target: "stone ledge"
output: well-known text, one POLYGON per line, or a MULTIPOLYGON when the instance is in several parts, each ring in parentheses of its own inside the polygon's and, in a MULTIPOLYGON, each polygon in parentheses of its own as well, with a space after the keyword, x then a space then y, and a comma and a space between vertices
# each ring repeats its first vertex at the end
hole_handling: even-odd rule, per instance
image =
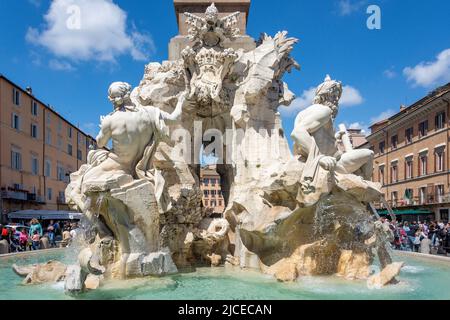
POLYGON ((422 259, 438 261, 444 262, 450 264, 450 257, 443 256, 439 255, 426 254, 414 252, 402 251, 394 251, 394 255, 401 256, 413 257, 422 259))
POLYGON ((6 258, 15 256, 19 257, 22 256, 33 255, 37 254, 57 252, 66 250, 69 248, 50 248, 48 249, 43 249, 30 251, 20 252, 10 253, 6 254, 2 254, 0 255, 0 259, 2 258, 6 258))

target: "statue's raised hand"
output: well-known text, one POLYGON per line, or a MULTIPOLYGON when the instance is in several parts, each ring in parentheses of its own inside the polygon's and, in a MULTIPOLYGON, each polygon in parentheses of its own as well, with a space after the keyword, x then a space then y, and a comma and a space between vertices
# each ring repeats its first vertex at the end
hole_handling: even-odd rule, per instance
POLYGON ((319 162, 320 166, 324 169, 328 171, 334 170, 337 164, 337 160, 333 157, 327 156, 323 157, 319 160, 319 162))

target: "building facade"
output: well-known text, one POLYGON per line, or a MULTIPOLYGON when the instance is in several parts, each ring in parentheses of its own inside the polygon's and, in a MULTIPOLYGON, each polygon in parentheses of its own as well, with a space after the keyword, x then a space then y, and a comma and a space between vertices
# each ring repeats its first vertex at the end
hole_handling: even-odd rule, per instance
POLYGON ((449 124, 450 106, 450 83, 437 89, 425 97, 408 107, 401 106, 400 112, 389 118, 379 122, 371 126, 371 133, 367 138, 368 144, 362 146, 371 148, 375 153, 373 180, 382 183, 385 198, 396 214, 404 216, 409 220, 413 219, 422 220, 428 219, 449 220, 450 202, 450 152, 450 128, 449 124))
POLYGON ((1 197, 0 206, 3 222, 9 212, 32 209, 39 210, 67 210, 64 192, 69 180, 69 174, 77 170, 86 160, 90 145, 95 144, 94 138, 84 133, 50 107, 34 96, 31 88, 23 89, 2 75, 0 75, 0 179, 1 197))
POLYGON ((204 166, 200 171, 201 185, 201 189, 203 193, 203 203, 204 207, 213 209, 214 214, 222 214, 225 208, 225 203, 222 191, 221 190, 221 183, 219 174, 218 174, 214 165, 204 166))

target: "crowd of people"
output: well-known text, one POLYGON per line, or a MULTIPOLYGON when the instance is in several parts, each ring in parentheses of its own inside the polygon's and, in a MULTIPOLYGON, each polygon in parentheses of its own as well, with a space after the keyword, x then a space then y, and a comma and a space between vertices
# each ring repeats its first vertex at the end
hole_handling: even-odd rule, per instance
POLYGON ((8 243, 9 253, 28 251, 68 246, 73 239, 77 236, 78 228, 78 224, 75 222, 63 221, 65 222, 50 220, 49 223, 44 228, 41 222, 38 219, 34 218, 26 224, 13 224, 4 226, 0 224, 0 241, 4 240, 8 243))
POLYGON ((434 221, 418 221, 406 222, 390 221, 390 227, 394 235, 394 239, 391 244, 393 248, 398 250, 437 254, 450 255, 450 222, 434 221))

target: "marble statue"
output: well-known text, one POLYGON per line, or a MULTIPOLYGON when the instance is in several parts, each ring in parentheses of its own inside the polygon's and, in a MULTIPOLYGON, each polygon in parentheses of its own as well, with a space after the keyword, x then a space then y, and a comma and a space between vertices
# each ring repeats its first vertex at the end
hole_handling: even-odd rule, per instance
POLYGON ((323 176, 323 170, 334 173, 343 174, 350 174, 357 173, 361 175, 364 180, 371 180, 373 168, 373 151, 366 149, 361 149, 353 150, 350 143, 346 143, 343 151, 339 150, 338 143, 347 132, 341 130, 335 134, 335 125, 334 120, 338 114, 339 102, 342 95, 342 84, 333 80, 327 75, 324 82, 317 87, 313 105, 300 112, 295 119, 294 129, 291 135, 294 142, 295 155, 307 160, 306 161, 306 167, 303 173, 302 180, 302 187, 305 194, 314 193, 316 189, 324 181, 319 181, 320 177, 323 176))
POLYGON ((161 276, 202 265, 252 268, 271 275, 281 281, 293 281, 305 275, 335 275, 351 279, 369 279, 369 270, 377 251, 382 253, 384 270, 369 281, 374 286, 392 283, 403 265, 393 264, 384 246, 383 233, 367 209, 370 202, 379 200, 382 186, 371 181, 373 154, 371 150, 353 149, 344 126, 334 129, 343 85, 327 76, 318 88, 312 105, 297 115, 293 129, 294 155, 290 151, 278 108, 290 105, 295 97, 283 80, 284 74, 300 67, 291 54, 298 40, 284 31, 272 36, 264 34, 250 46, 240 47, 234 42, 240 35, 237 26, 238 12, 222 18, 213 3, 206 11, 204 17, 185 12, 189 33, 179 59, 149 64, 145 67, 143 79, 135 89, 125 82, 115 82, 109 87, 108 96, 114 111, 101 119, 96 149, 89 152, 87 163, 73 173, 66 194, 69 204, 85 214, 93 235, 82 245, 77 264, 66 267, 65 288, 70 293, 78 293, 93 285, 98 288, 102 281, 152 275, 161 276), (214 129, 223 145, 224 156, 218 166, 226 208, 220 219, 203 206, 198 164, 190 160, 202 148, 208 146, 203 136, 209 129, 214 129), (195 137, 196 129, 202 137, 195 137))

